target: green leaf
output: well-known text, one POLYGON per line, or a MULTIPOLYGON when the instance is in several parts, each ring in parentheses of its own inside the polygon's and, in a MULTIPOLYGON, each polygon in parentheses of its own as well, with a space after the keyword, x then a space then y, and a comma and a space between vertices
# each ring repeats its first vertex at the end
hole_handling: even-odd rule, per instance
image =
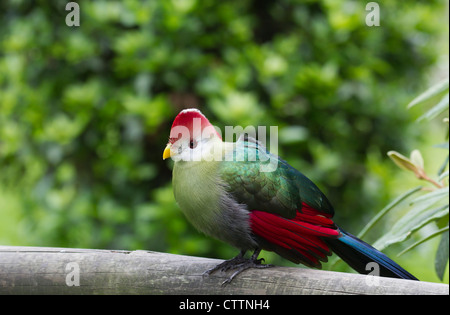
POLYGON ((430 192, 424 195, 419 197, 411 202, 412 204, 415 203, 419 203, 423 201, 427 201, 431 204, 430 205, 440 198, 443 197, 448 196, 449 192, 449 188, 447 187, 442 187, 444 188, 437 189, 430 192))
POLYGON ((390 231, 386 233, 378 240, 377 240, 373 246, 380 250, 384 249, 390 245, 404 241, 415 231, 429 223, 445 216, 449 214, 449 208, 448 204, 435 206, 434 204, 448 201, 448 188, 444 188, 432 192, 414 200, 414 207, 394 224, 390 231), (447 196, 444 194, 434 192, 444 190, 442 189, 447 189, 447 196))
POLYGON ((424 160, 420 151, 416 149, 411 152, 410 159, 411 161, 414 165, 423 169, 424 167, 424 160))
POLYGON ((437 105, 434 106, 428 111, 424 114, 418 118, 418 121, 425 119, 431 120, 449 108, 449 94, 447 93, 440 101, 437 105))
POLYGON ((384 208, 368 223, 366 225, 357 236, 359 238, 363 238, 372 227, 384 216, 392 209, 410 196, 419 191, 423 188, 420 186, 410 190, 398 197, 390 203, 384 208))
MULTIPOLYGON (((446 232, 448 232, 449 228, 447 225, 446 227, 445 227, 434 232, 418 241, 413 244, 398 254, 397 256, 400 256, 414 248, 423 243, 429 240, 446 232)), ((448 260, 448 257, 447 258, 448 260)))
POLYGON ((449 80, 447 79, 445 80, 440 82, 430 88, 421 94, 413 100, 408 104, 407 108, 411 108, 416 105, 421 104, 442 93, 449 90, 449 80))
POLYGON ((441 180, 444 178, 442 177, 446 167, 447 167, 447 165, 449 161, 449 155, 448 155, 444 162, 440 167, 437 174, 439 175, 437 176, 440 176, 439 180, 441 180))
POLYGON ((435 269, 438 276, 441 281, 443 280, 443 279, 447 264, 449 260, 449 236, 448 225, 447 227, 447 231, 443 234, 437 250, 435 261, 435 269))
POLYGON ((445 178, 449 176, 449 170, 446 171, 441 174, 440 173, 439 181, 441 181, 445 178))
POLYGON ((386 154, 393 160, 396 165, 403 169, 414 172, 415 175, 419 178, 423 178, 425 174, 423 167, 424 162, 419 150, 413 150, 411 154, 411 159, 409 159, 403 155, 395 151, 390 151, 386 154))
POLYGON ((432 146, 434 147, 437 148, 445 149, 449 150, 449 143, 447 142, 445 142, 443 143, 438 144, 432 146))
POLYGON ((412 172, 416 173, 418 169, 416 165, 408 158, 401 154, 396 151, 390 151, 386 154, 393 160, 393 162, 401 168, 405 170, 414 171, 412 172))

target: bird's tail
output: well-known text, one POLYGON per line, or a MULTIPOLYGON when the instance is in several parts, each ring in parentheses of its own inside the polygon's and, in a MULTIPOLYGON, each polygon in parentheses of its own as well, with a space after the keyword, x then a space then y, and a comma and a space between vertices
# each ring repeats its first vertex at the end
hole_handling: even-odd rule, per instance
POLYGON ((359 273, 364 274, 373 273, 372 266, 368 263, 375 262, 378 266, 373 267, 375 268, 379 267, 379 275, 385 277, 399 278, 403 279, 418 280, 417 278, 412 275, 384 254, 365 242, 350 234, 341 229, 342 237, 335 239, 328 239, 327 242, 330 246, 333 252, 335 253, 349 265, 359 273))

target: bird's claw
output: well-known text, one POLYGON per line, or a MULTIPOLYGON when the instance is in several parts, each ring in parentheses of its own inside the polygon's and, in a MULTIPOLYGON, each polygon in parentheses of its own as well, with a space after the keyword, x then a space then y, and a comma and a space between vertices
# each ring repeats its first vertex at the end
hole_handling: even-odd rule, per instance
POLYGON ((274 266, 270 264, 261 264, 265 261, 264 258, 257 259, 257 255, 256 253, 249 259, 244 258, 241 252, 239 255, 229 260, 223 262, 212 268, 205 271, 202 275, 203 276, 209 275, 220 269, 220 271, 225 272, 225 271, 237 269, 232 275, 222 282, 222 286, 230 283, 237 275, 246 270, 250 268, 256 268, 260 269, 272 267, 274 266))

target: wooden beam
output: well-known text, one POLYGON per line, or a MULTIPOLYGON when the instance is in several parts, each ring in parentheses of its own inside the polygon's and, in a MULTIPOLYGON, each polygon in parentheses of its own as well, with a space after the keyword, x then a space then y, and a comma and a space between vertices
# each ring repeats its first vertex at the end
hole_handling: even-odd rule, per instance
POLYGON ((368 276, 355 274, 287 267, 276 267, 264 269, 250 269, 237 276, 230 284, 224 286, 220 285, 231 273, 216 272, 210 276, 201 276, 204 271, 221 262, 221 260, 146 251, 127 251, 63 248, 28 247, 0 246, 0 294, 190 294, 242 294, 246 295, 261 294, 422 294, 449 294, 449 285, 443 284, 368 276))

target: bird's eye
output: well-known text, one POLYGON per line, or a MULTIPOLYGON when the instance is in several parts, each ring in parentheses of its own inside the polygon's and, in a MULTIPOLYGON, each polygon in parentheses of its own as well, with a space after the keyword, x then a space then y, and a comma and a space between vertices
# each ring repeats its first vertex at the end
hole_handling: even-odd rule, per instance
POLYGON ((192 150, 193 149, 197 146, 197 142, 195 140, 191 140, 189 144, 189 146, 192 150))

